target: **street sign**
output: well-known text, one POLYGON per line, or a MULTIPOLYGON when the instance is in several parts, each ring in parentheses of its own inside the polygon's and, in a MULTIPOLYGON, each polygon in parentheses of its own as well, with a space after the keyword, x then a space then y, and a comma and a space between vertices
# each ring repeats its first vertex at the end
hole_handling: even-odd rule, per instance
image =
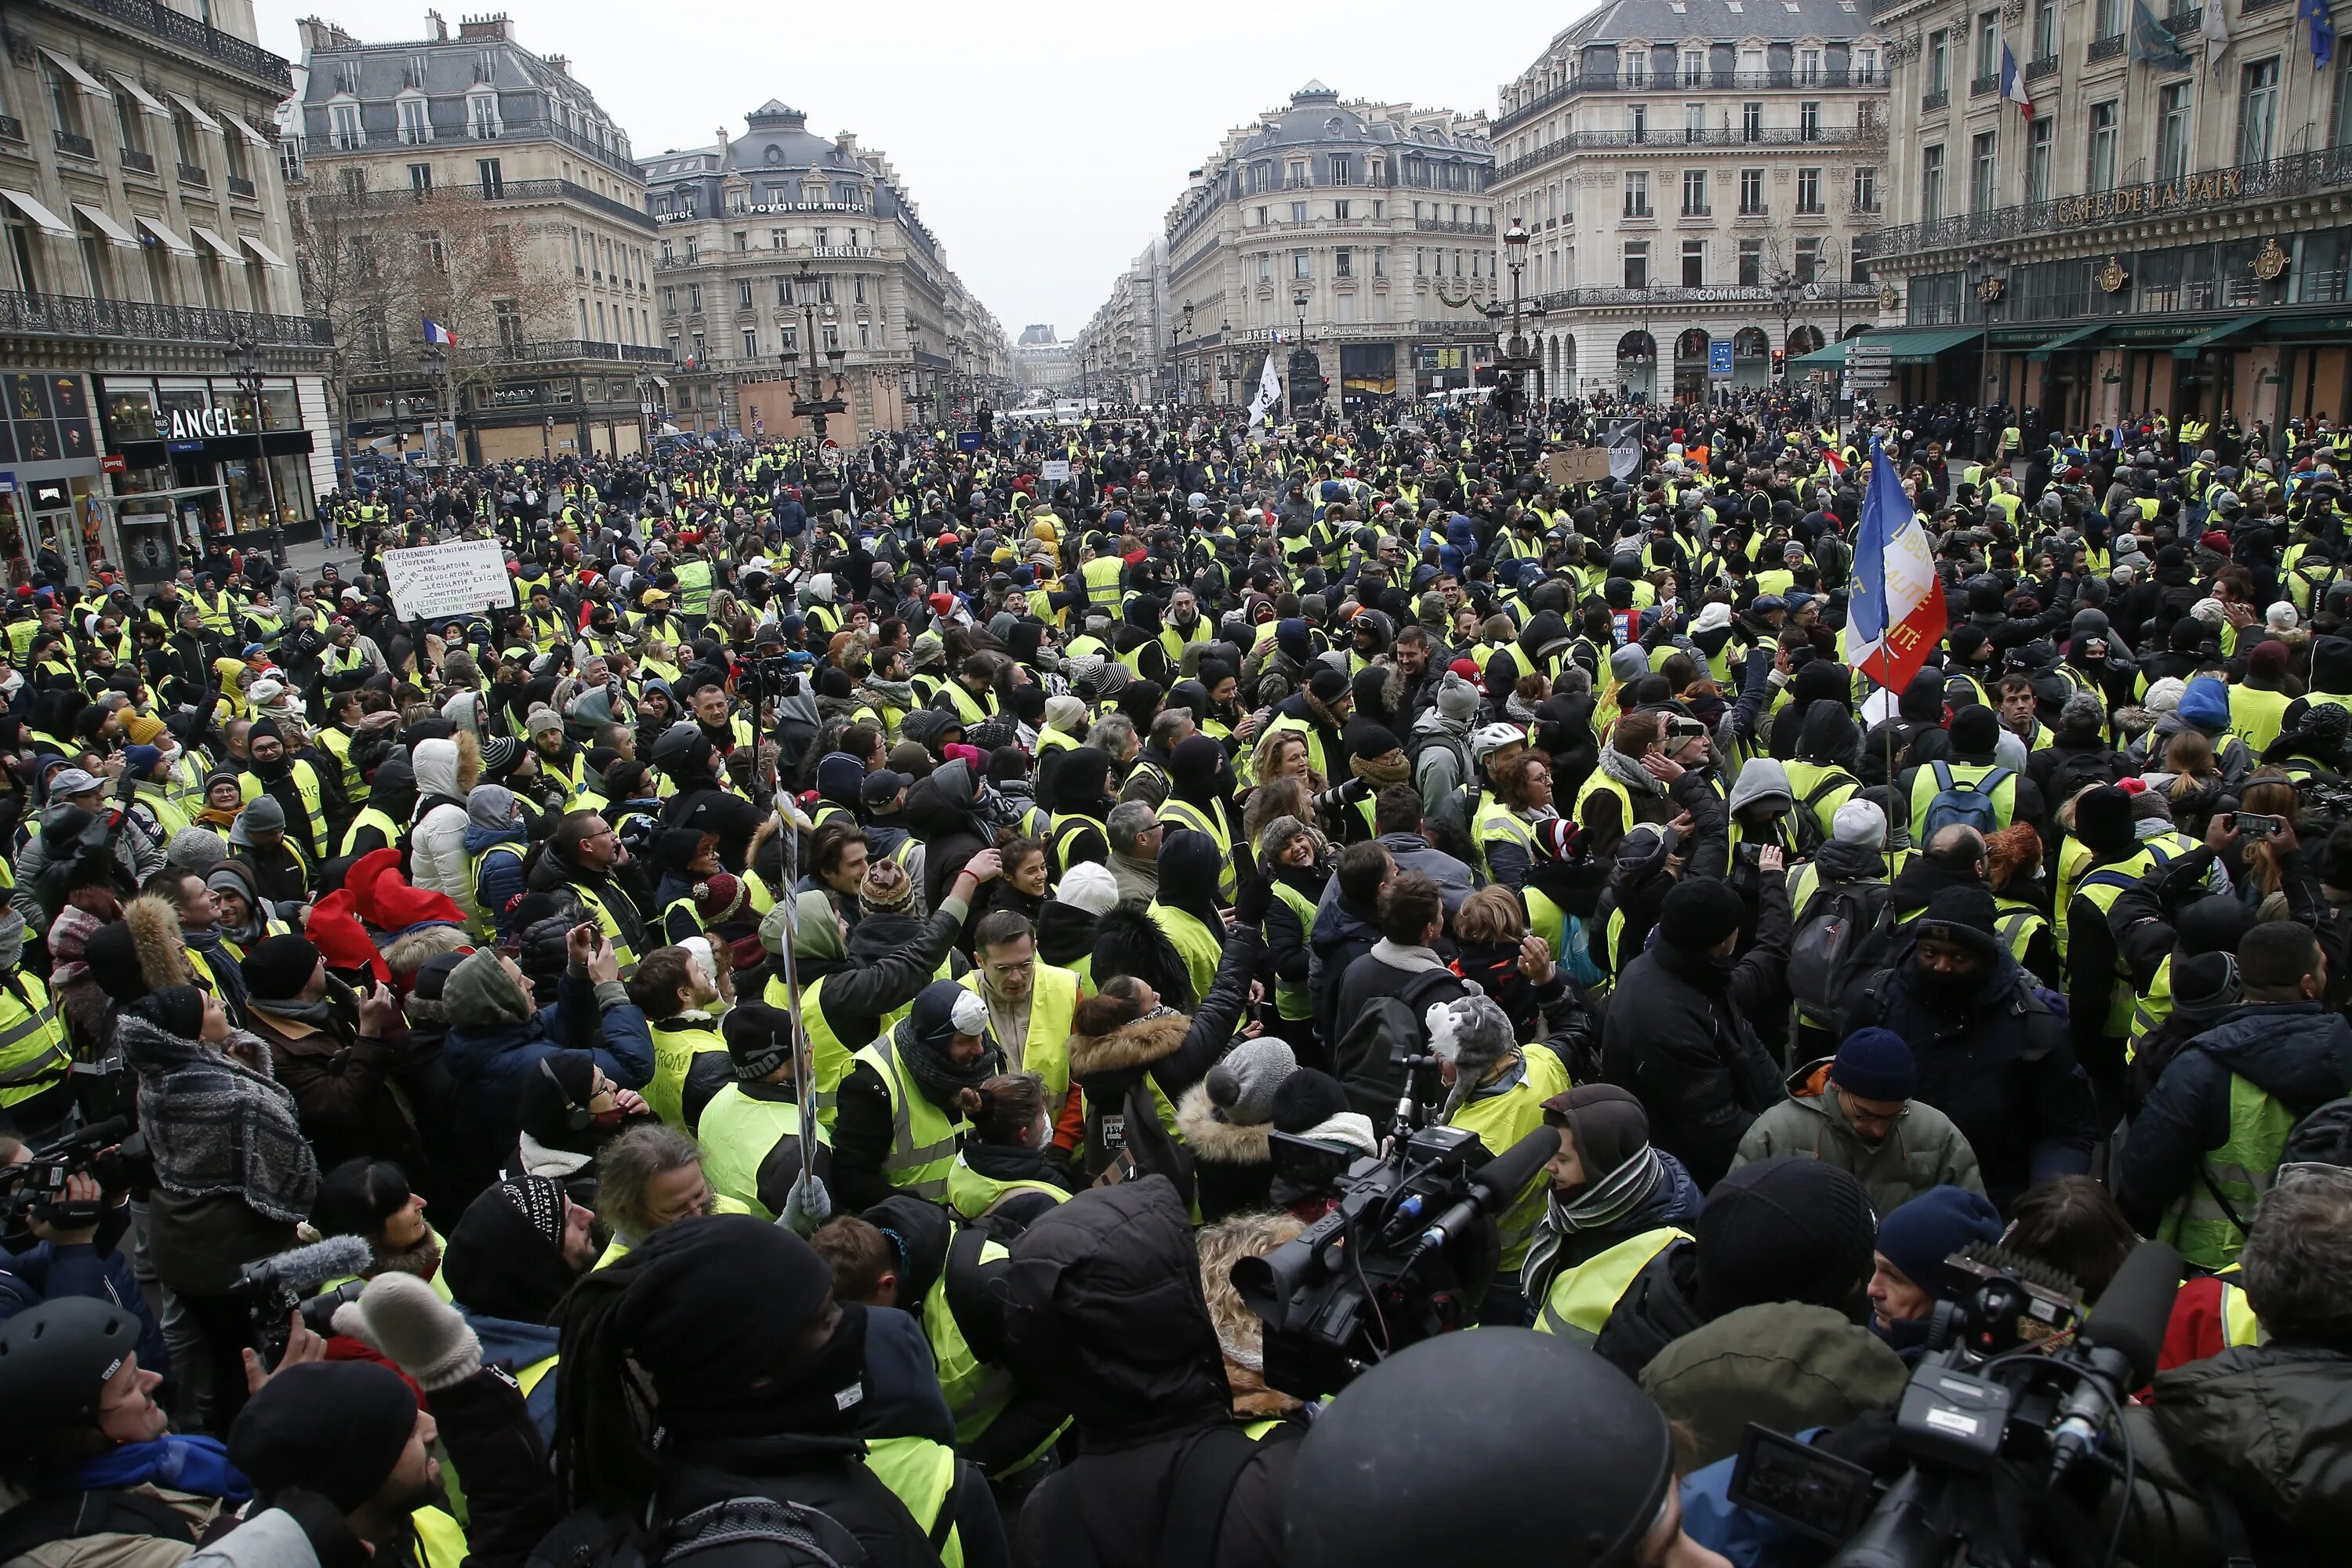
POLYGON ((1848 363, 1857 364, 1891 363, 1892 353, 1891 345, 1857 342, 1850 344, 1847 353, 1848 363))
POLYGON ((1067 459, 1051 459, 1041 462, 1039 477, 1042 482, 1051 485, 1066 484, 1070 480, 1071 464, 1067 459))
POLYGON ((11 495, 16 491, 16 479, 14 471, 0 471, 0 495, 11 495))
POLYGON ((981 432, 974 430, 959 431, 956 438, 958 449, 963 451, 978 451, 982 444, 982 437, 981 432))
POLYGON ((755 435, 764 436, 764 421, 763 416, 754 416, 754 429, 755 435))
POLYGON ((1711 378, 1728 379, 1733 374, 1733 345, 1729 340, 1714 340, 1709 344, 1709 374, 1711 378))

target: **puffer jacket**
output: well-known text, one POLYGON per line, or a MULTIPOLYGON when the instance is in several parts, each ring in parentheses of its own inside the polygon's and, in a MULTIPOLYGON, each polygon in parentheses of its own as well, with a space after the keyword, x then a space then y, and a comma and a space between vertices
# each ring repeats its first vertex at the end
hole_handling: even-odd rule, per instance
MULTIPOLYGON (((2352 1356, 2335 1350, 2273 1344, 2239 1347, 2156 1376, 2154 1407, 2135 1407, 2125 1413, 2139 1477, 2131 1495, 2111 1495, 2110 1508, 2128 1502, 2121 1557, 2129 1562, 2193 1568, 2222 1564, 2226 1554, 2211 1512, 2211 1489, 2221 1489, 2238 1505, 2258 1563, 2319 1563, 2337 1561, 2352 1524, 2352 1486, 2345 1483, 2347 1433, 2352 1430, 2352 1356)), ((2112 1513, 2095 1525, 2100 1532, 2113 1529, 2112 1513)))
MULTIPOLYGON (((1249 987, 1264 952, 1263 938, 1245 927, 1232 934, 1210 989, 1190 1016, 1167 1011, 1134 1020, 1104 1036, 1073 1034, 1068 1043, 1071 1077, 1083 1089, 1087 1177, 1091 1182, 1110 1163, 1114 1151, 1103 1135, 1104 1116, 1135 1115, 1154 1086, 1171 1109, 1163 1121, 1173 1121, 1173 1110, 1228 1050, 1242 1022, 1249 987)), ((1097 973, 1097 985, 1112 976, 1097 973)))
POLYGON ((461 783, 458 742, 450 740, 432 739, 416 743, 413 762, 420 800, 442 798, 414 825, 410 833, 411 884, 446 894, 459 905, 470 928, 478 929, 479 915, 465 844, 468 819, 462 802, 467 787, 461 783))
POLYGON ((1785 1080, 1790 1097, 1769 1109, 1750 1125, 1731 1162, 1730 1169, 1780 1155, 1814 1159, 1850 1172, 1867 1188, 1874 1210, 1880 1217, 1936 1185, 1951 1184, 1982 1194, 1983 1186, 1973 1151, 1947 1115, 1917 1099, 1910 1100, 1888 1134, 1874 1143, 1863 1139, 1845 1116, 1828 1073, 1834 1058, 1824 1058, 1801 1067, 1785 1080))
POLYGON ((444 1058, 459 1091, 459 1135, 467 1163, 467 1191, 486 1184, 518 1141, 517 1108, 523 1082, 541 1059, 560 1050, 593 1050, 597 1067, 622 1087, 636 1089, 650 1081, 656 1066, 650 1032, 643 1013, 628 1002, 625 987, 618 980, 593 985, 584 974, 567 972, 559 983, 554 1002, 516 1019, 486 1024, 459 990, 463 984, 454 972, 444 998, 453 1014, 444 1043, 444 1058))

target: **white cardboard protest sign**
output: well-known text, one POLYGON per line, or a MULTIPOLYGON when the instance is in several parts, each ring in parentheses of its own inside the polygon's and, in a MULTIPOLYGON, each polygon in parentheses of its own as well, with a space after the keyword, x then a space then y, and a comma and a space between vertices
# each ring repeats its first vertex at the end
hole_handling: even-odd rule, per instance
POLYGON ((513 606, 517 602, 501 546, 495 541, 464 541, 430 546, 386 551, 382 559, 395 613, 404 619, 415 620, 469 615, 513 606))

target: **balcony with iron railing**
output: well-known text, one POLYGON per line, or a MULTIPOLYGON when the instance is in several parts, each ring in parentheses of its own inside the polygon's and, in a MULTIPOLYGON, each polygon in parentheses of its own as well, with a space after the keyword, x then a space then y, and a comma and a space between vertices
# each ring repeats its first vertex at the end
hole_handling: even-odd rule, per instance
POLYGON ((1921 113, 1930 113, 1948 109, 1950 99, 1949 89, 1940 89, 1922 94, 1921 113))
POLYGON ((644 211, 634 208, 570 181, 556 179, 507 180, 488 187, 478 183, 438 187, 434 192, 376 191, 339 198, 369 208, 391 209, 417 202, 434 195, 451 194, 489 201, 531 202, 562 200, 577 203, 650 232, 655 225, 644 211))
POLYGON ((1415 219, 1415 230, 1422 232, 1493 236, 1496 232, 1496 226, 1491 223, 1481 223, 1428 218, 1415 219))
POLYGON ((277 89, 281 95, 292 89, 290 66, 285 58, 172 8, 159 0, 66 0, 73 7, 104 18, 130 29, 203 55, 277 89))
POLYGON ((226 185, 231 197, 248 202, 257 200, 257 187, 253 180, 232 174, 226 177, 226 185))
POLYGON ((1971 98, 1985 96, 1998 90, 2000 84, 2000 78, 1998 71, 1974 77, 1969 83, 1969 94, 1971 98))
POLYGON ((26 143, 26 136, 23 121, 13 116, 0 114, 0 141, 23 145, 26 143))
POLYGON ((1766 150, 1856 145, 1883 145, 1885 140, 1885 127, 1875 121, 1853 125, 1805 128, 1801 126, 1759 127, 1752 131, 1743 127, 1580 131, 1570 132, 1535 151, 1499 166, 1497 178, 1510 179, 1576 153, 1591 151, 1667 151, 1681 147, 1749 148, 1766 150))
POLYGON ((2059 57, 2052 55, 2029 60, 2023 68, 2024 79, 2030 82, 2056 74, 2060 67, 2059 57))
POLYGON ((633 363, 669 364, 675 362, 667 347, 578 340, 556 340, 536 342, 501 342, 459 351, 460 361, 475 363, 541 363, 584 360, 633 363))
POLYGON ((94 161, 97 155, 95 144, 91 138, 61 130, 53 132, 56 147, 62 153, 94 161))
POLYGON ((261 345, 326 349, 334 345, 331 327, 325 319, 272 315, 74 296, 0 292, 0 334, 131 342, 226 344, 246 337, 261 345))
POLYGON ((2123 56, 2126 43, 2126 35, 2118 34, 2110 37, 2095 39, 2088 46, 2085 58, 2087 64, 2095 64, 2123 56))
POLYGON ((2352 190, 2352 145, 2189 174, 2175 180, 2144 182, 2095 194, 2073 195, 1881 229, 1855 237, 1854 252, 1860 257, 1908 257, 1916 253, 1993 241, 2027 234, 2057 235, 2089 224, 2165 217, 2192 211, 2295 198, 2320 192, 2352 190))
POLYGON ((126 170, 152 175, 156 173, 156 162, 153 153, 129 148, 122 148, 118 150, 121 166, 126 170))
POLYGON ((1707 68, 1697 71, 1590 71, 1498 116, 1489 133, 1490 141, 1578 94, 1623 91, 1666 92, 1715 89, 1732 90, 1872 89, 1885 85, 1883 69, 1824 65, 1809 71, 1800 65, 1780 68, 1707 68))
POLYGON ((208 189, 210 184, 209 173, 203 166, 180 162, 176 166, 178 179, 182 184, 193 187, 208 189))
MULTIPOLYGON (((1769 285, 1691 286, 1660 284, 1647 287, 1584 287, 1545 293, 1528 302, 1542 304, 1547 312, 1582 308, 1712 304, 1776 304, 1776 291, 1769 285)), ((1877 285, 1822 279, 1799 286, 1798 300, 1807 305, 1834 305, 1840 301, 1874 300, 1878 296, 1877 285)))

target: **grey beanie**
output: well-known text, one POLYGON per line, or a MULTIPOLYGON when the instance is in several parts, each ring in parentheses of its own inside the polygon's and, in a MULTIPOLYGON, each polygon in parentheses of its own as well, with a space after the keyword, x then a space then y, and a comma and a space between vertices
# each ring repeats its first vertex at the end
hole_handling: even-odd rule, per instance
POLYGON ((1284 815, 1270 819, 1260 828, 1257 843, 1258 851, 1262 860, 1270 861, 1276 858, 1296 836, 1313 831, 1306 823, 1293 816, 1284 815))
POLYGON ((1435 706, 1442 718, 1467 724, 1475 720, 1482 705, 1482 697, 1477 689, 1458 674, 1448 670, 1440 685, 1435 698, 1435 706))
POLYGON ((1267 1125, 1274 1120, 1276 1091, 1298 1068, 1290 1046, 1277 1037, 1269 1036, 1248 1040, 1234 1048, 1206 1074, 1205 1086, 1217 1120, 1239 1125, 1267 1125))
POLYGON ((247 802, 238 819, 238 825, 250 831, 265 831, 286 828, 287 819, 283 808, 278 801, 266 793, 256 796, 247 802))
POLYGON ((205 874, 213 866, 228 858, 227 847, 219 835, 209 828, 192 826, 173 834, 167 846, 166 861, 173 869, 205 874))
POLYGON ((1514 1027, 1502 1007, 1470 982, 1469 994, 1453 1002, 1433 1004, 1423 1016, 1432 1052, 1455 1066, 1455 1079, 1448 1092, 1444 1114, 1448 1116, 1464 1102, 1495 1064, 1517 1048, 1514 1027))

